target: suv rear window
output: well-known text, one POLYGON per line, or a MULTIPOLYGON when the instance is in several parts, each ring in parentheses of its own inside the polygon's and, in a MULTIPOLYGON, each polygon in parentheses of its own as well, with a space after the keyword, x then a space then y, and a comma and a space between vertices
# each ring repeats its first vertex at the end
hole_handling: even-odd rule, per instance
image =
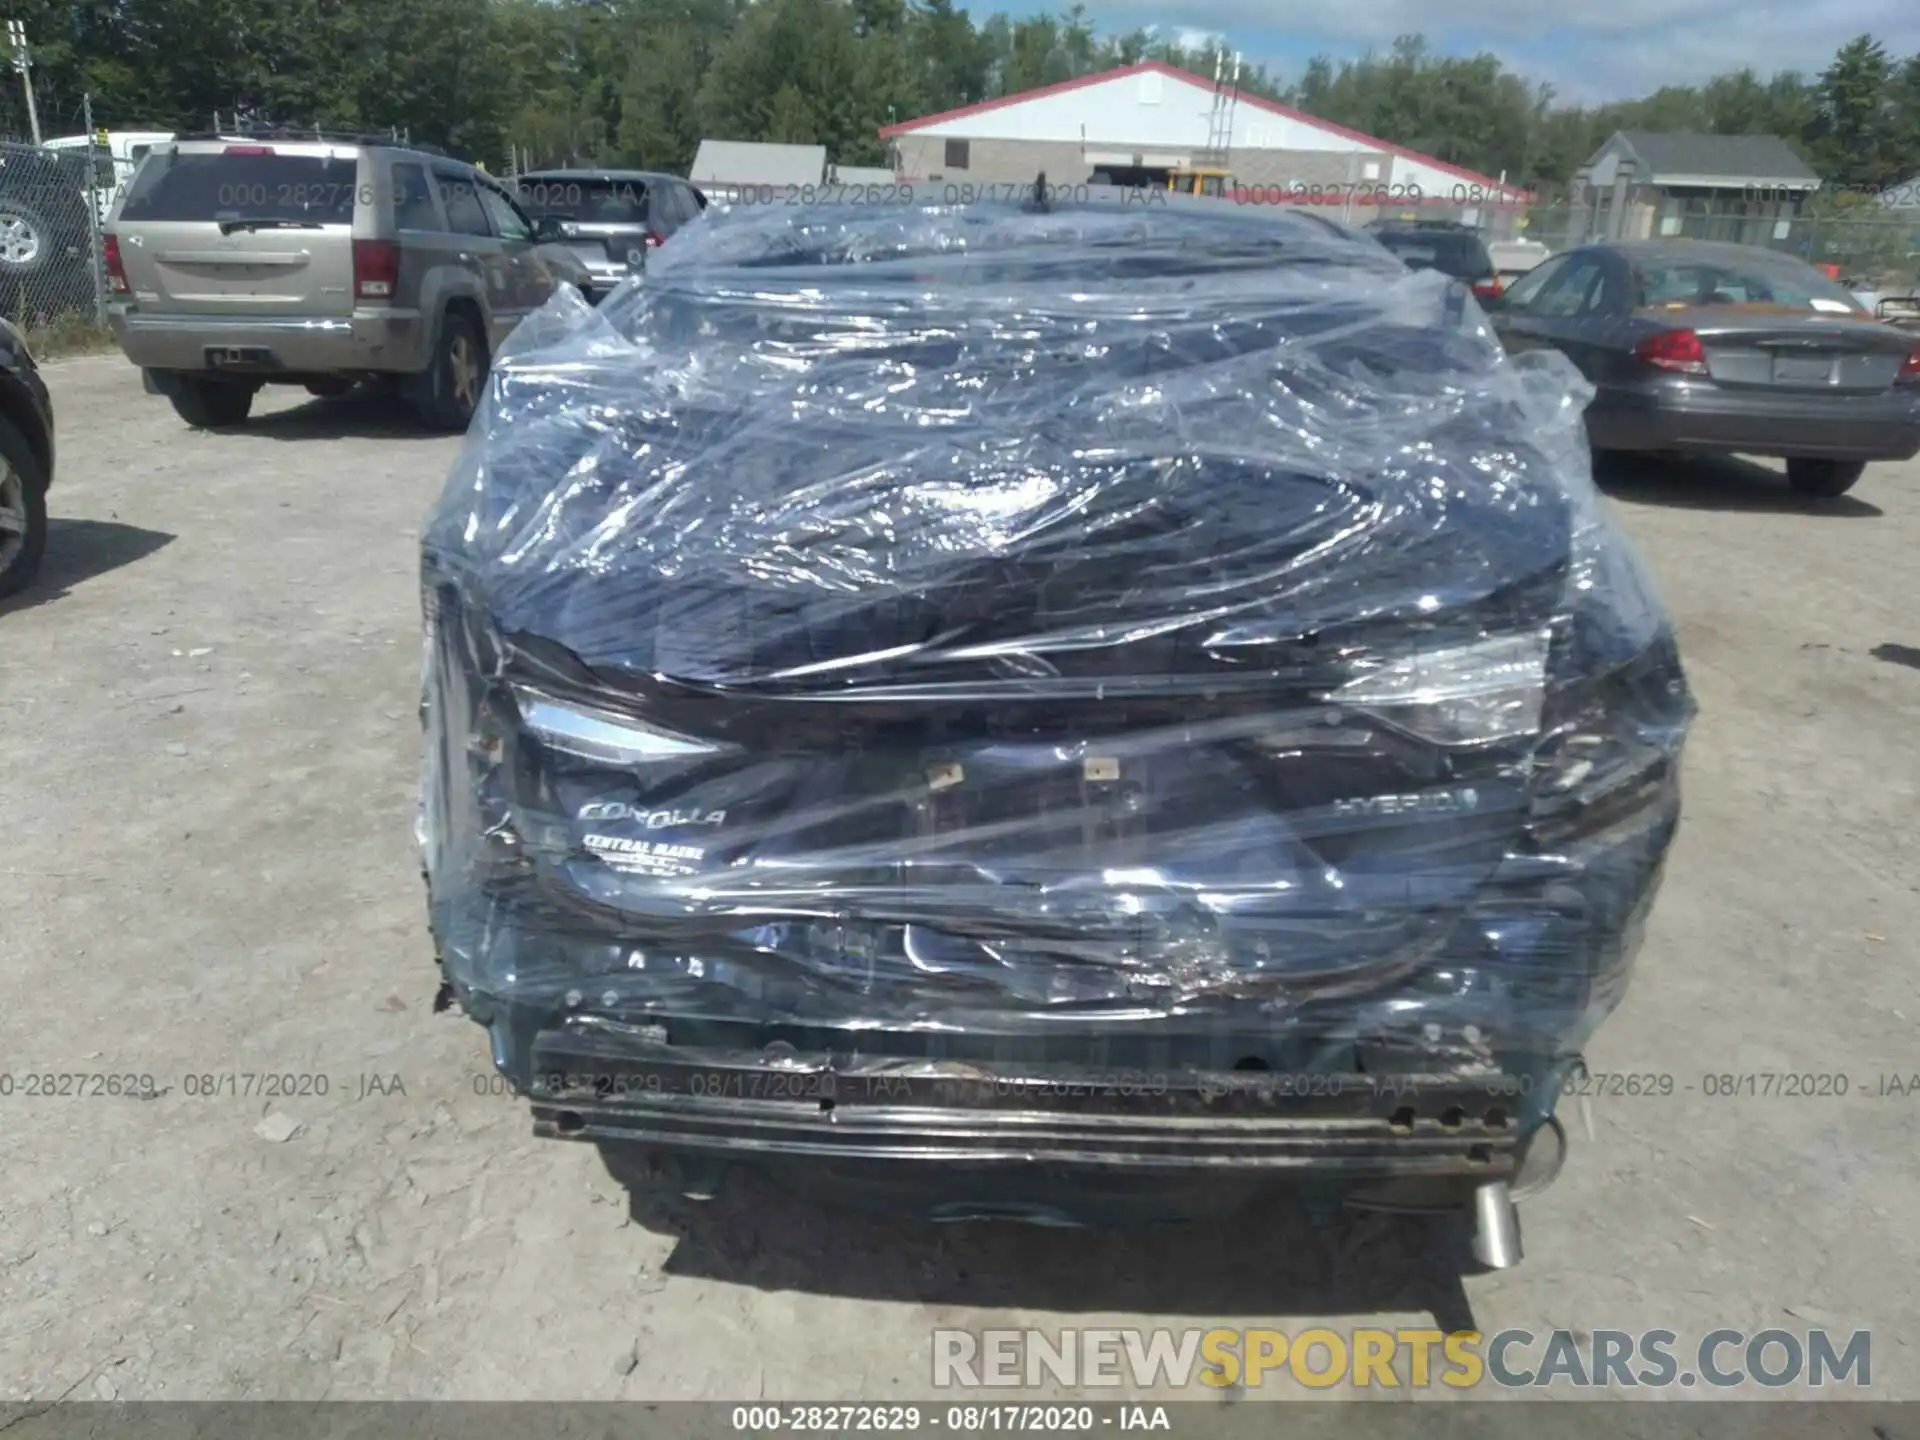
POLYGON ((263 220, 350 224, 354 213, 357 167, 355 159, 297 155, 206 152, 186 153, 169 150, 150 155, 135 177, 120 215, 126 221, 263 220))
POLYGON ((647 185, 640 181, 611 178, 548 178, 530 176, 521 178, 516 196, 530 215, 593 224, 641 225, 647 223, 647 185))
POLYGON ((1409 230, 1377 232, 1376 238, 1410 267, 1432 269, 1459 279, 1475 281, 1494 277, 1495 270, 1490 253, 1477 235, 1457 232, 1409 230))

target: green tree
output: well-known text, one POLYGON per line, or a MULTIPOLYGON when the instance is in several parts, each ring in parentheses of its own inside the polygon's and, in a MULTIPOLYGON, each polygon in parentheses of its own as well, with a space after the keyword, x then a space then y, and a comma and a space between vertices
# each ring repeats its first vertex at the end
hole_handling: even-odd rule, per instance
POLYGON ((1821 75, 1818 88, 1818 116, 1812 141, 1829 177, 1848 186, 1865 186, 1888 182, 1899 168, 1900 159, 1893 155, 1888 123, 1894 67, 1884 46, 1868 34, 1847 41, 1821 75))
POLYGON ((1096 73, 1102 68, 1100 46, 1084 4, 1076 3, 1058 18, 1058 42, 1062 60, 1071 78, 1096 73))
POLYGON ((632 51, 619 93, 620 117, 616 133, 618 157, 629 165, 682 171, 691 164, 701 137, 697 106, 701 74, 705 67, 703 37, 691 27, 682 25, 655 30, 648 45, 632 51))
POLYGON ((614 158, 627 164, 684 171, 691 163, 703 134, 700 98, 703 80, 739 22, 742 5, 736 0, 626 0, 609 27, 611 40, 604 63, 614 80, 610 111, 614 158), (632 44, 629 36, 646 35, 646 44, 632 44))
POLYGON ((818 142, 822 127, 807 99, 796 86, 787 83, 773 96, 760 138, 768 142, 809 144, 818 142))
POLYGON ((916 96, 906 109, 899 109, 896 118, 905 121, 917 113, 937 113, 977 102, 987 97, 991 56, 987 41, 964 12, 955 10, 952 0, 923 0, 912 15, 908 28, 907 48, 915 78, 916 96))
POLYGON ((1062 45, 1059 23, 1051 17, 1041 16, 1017 22, 1012 29, 1012 44, 1004 85, 1007 93, 1016 93, 1062 82, 1073 77, 1066 52, 1062 45))
MULTIPOLYGON (((1000 12, 976 22, 952 0, 379 0, 12 0, 35 46, 34 87, 45 129, 55 134, 77 130, 86 93, 100 122, 118 127, 205 127, 217 110, 280 120, 399 129, 495 164, 511 146, 536 162, 612 160, 682 168, 702 138, 813 140, 843 165, 884 159, 883 125, 1154 58, 1210 81, 1222 54, 1213 40, 1192 49, 1143 30, 1102 34, 1085 5, 1016 20, 1000 12)), ((1535 189, 1559 189, 1616 129, 1780 135, 1840 188, 1904 181, 1920 168, 1920 55, 1898 61, 1870 34, 1842 44, 1816 78, 1740 69, 1609 105, 1571 106, 1489 54, 1443 55, 1420 35, 1402 36, 1385 53, 1313 58, 1289 86, 1257 65, 1241 69, 1239 89, 1535 189)), ((17 136, 28 129, 16 87, 0 87, 0 123, 17 136)))
POLYGON ((1107 43, 1105 61, 1114 66, 1132 66, 1138 64, 1148 56, 1152 38, 1145 31, 1136 29, 1125 34, 1113 37, 1107 43))
POLYGON ((1920 55, 1914 55, 1901 64, 1890 85, 1888 113, 1886 117, 1888 148, 1894 160, 1892 183, 1903 184, 1920 175, 1920 55))

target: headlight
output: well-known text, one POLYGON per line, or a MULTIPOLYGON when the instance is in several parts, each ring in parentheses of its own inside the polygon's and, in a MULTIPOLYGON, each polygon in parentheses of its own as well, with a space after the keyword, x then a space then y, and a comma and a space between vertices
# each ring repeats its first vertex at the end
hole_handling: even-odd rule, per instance
POLYGON ((718 753, 727 748, 651 726, 627 716, 570 701, 565 702, 518 685, 512 690, 524 727, 554 750, 599 762, 624 765, 686 758, 698 755, 718 753))
POLYGON ((1324 696, 1329 702, 1362 710, 1406 731, 1445 746, 1469 745, 1536 733, 1541 726, 1551 631, 1544 630, 1513 636, 1502 636, 1468 645, 1428 651, 1390 660, 1324 696))

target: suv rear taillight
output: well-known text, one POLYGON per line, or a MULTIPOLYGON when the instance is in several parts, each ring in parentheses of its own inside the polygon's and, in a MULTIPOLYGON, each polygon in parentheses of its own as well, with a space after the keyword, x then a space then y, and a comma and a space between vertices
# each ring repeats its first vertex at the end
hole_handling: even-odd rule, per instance
POLYGON ((1471 288, 1476 297, 1483 299, 1489 299, 1498 298, 1502 291, 1501 284, 1497 276, 1482 279, 1474 282, 1471 288))
POLYGON ((1704 375, 1709 372, 1705 352, 1697 333, 1690 329, 1660 332, 1644 339, 1636 347, 1634 352, 1637 358, 1656 367, 1679 373, 1704 375))
POLYGON ((649 232, 645 237, 644 244, 650 248, 657 248, 663 246, 666 242, 666 238, 656 232, 649 232))
POLYGON ((103 255, 109 293, 130 294, 130 286, 124 267, 117 235, 110 233, 103 235, 103 255))
POLYGON ((1898 382, 1908 384, 1920 384, 1920 348, 1916 348, 1907 355, 1903 361, 1897 377, 1898 382))
POLYGON ((386 302, 393 298, 397 287, 400 253, 398 243, 389 240, 355 239, 352 243, 355 299, 365 301, 386 302))

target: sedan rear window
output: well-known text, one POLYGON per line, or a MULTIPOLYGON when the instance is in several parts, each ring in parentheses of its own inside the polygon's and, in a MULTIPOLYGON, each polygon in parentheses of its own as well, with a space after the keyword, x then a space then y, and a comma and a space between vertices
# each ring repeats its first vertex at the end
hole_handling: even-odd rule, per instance
POLYGON ((551 218, 593 224, 641 225, 647 223, 647 187, 643 182, 613 178, 545 178, 535 176, 522 178, 516 191, 521 204, 534 218, 551 218))
POLYGON ((1762 258, 1748 264, 1699 261, 1669 261, 1643 262, 1635 266, 1637 302, 1641 307, 1685 307, 1701 305, 1762 304, 1837 313, 1856 313, 1862 309, 1850 292, 1813 269, 1796 261, 1762 258))
POLYGON ((132 182, 120 216, 125 221, 211 221, 256 220, 351 224, 354 211, 357 168, 355 159, 317 156, 218 152, 183 153, 167 150, 150 155, 132 182))
POLYGON ((1376 238, 1411 268, 1429 268, 1459 279, 1474 281, 1493 277, 1495 270, 1490 253, 1477 235, 1426 231, 1386 231, 1376 233, 1376 238))

